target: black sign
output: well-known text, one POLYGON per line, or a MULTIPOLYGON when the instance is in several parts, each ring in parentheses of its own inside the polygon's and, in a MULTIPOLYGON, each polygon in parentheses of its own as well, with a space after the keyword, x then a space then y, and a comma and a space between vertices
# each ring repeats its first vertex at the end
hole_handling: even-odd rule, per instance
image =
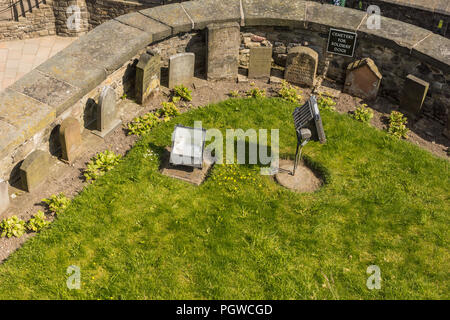
POLYGON ((330 53, 346 56, 353 57, 354 51, 355 50, 357 34, 355 33, 331 28, 330 30, 327 51, 330 53))

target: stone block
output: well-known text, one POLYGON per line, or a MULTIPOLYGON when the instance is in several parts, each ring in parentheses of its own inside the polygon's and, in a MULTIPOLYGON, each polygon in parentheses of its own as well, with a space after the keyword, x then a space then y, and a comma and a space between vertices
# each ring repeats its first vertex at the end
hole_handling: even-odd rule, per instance
POLYGON ((144 103, 146 99, 158 90, 160 84, 161 74, 161 58, 158 54, 146 52, 140 56, 138 64, 136 65, 135 96, 137 102, 141 104, 144 103))
POLYGON ((208 25, 207 38, 208 45, 207 50, 207 80, 233 79, 237 78, 239 63, 240 35, 240 28, 239 24, 231 22, 232 23, 216 24, 212 24, 208 25))
POLYGON ((377 67, 372 59, 368 58, 364 58, 353 62, 347 67, 346 74, 346 78, 344 88, 344 92, 357 97, 368 100, 374 100, 377 96, 381 81, 382 76, 377 67))
POLYGON ((41 150, 36 150, 29 155, 22 163, 19 169, 19 172, 23 189, 26 191, 31 192, 35 190, 47 177, 49 173, 50 161, 50 157, 49 153, 41 150))
POLYGON ((229 0, 225 1, 221 0, 205 0, 200 2, 196 1, 183 2, 181 4, 185 9, 189 16, 194 21, 194 30, 204 29, 208 25, 212 23, 220 23, 233 22, 240 23, 241 19, 240 4, 240 0, 229 0))
POLYGON ((187 15, 180 3, 175 3, 162 6, 159 6, 139 11, 140 13, 168 26, 172 29, 172 35, 174 35, 183 32, 190 32, 192 29, 192 22, 187 15))
POLYGON ((191 81, 194 75, 194 71, 195 57, 194 53, 181 53, 174 55, 169 58, 169 76, 168 87, 171 88, 181 84, 187 85, 187 83, 191 81))
POLYGON ((70 117, 62 121, 59 131, 59 138, 61 146, 62 152, 61 159, 68 162, 70 165, 75 159, 79 153, 82 142, 81 137, 81 131, 79 122, 74 118, 70 117))
POLYGON ((10 202, 8 190, 8 184, 7 182, 0 179, 0 215, 4 212, 6 211, 9 206, 10 202))
POLYGON ((285 80, 291 83, 298 85, 312 87, 314 86, 318 63, 318 53, 312 49, 307 47, 300 47, 294 47, 289 50, 287 57, 285 75, 285 80))
POLYGON ((422 106, 429 88, 429 83, 410 74, 407 76, 400 101, 400 108, 408 112, 416 115, 420 113, 422 106))
POLYGON ((268 78, 270 77, 272 62, 272 47, 258 47, 256 48, 251 48, 250 53, 248 73, 248 78, 268 78))
POLYGON ((147 16, 142 13, 137 12, 133 12, 128 14, 122 15, 114 19, 125 24, 136 28, 146 32, 147 33, 152 35, 152 39, 149 43, 161 40, 166 38, 172 35, 172 29, 168 26, 164 24, 159 22, 154 19, 147 16))
POLYGON ((256 0, 242 0, 242 4, 245 20, 245 26, 285 26, 294 28, 295 27, 304 27, 306 5, 306 1, 298 0, 294 1, 276 0, 268 0, 264 1, 256 0))
POLYGON ((115 130, 122 122, 118 117, 116 102, 116 96, 115 92, 113 88, 109 86, 104 86, 100 94, 99 99, 97 106, 97 120, 96 122, 97 130, 93 131, 93 133, 103 138, 111 132, 115 130))

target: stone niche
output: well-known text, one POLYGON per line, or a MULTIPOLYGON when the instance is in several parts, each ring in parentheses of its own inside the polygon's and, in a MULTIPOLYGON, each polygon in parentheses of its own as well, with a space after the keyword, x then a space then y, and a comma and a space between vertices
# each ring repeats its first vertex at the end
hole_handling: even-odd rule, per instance
POLYGON ((346 78, 344 88, 344 92, 357 97, 368 100, 372 100, 376 99, 381 82, 382 76, 377 67, 372 59, 368 58, 366 58, 359 60, 355 61, 348 65, 346 72, 346 78))

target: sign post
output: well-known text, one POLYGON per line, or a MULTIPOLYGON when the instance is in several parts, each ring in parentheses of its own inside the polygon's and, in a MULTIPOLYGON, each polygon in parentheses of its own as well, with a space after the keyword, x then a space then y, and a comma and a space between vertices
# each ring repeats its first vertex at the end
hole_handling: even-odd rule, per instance
POLYGON ((356 45, 357 33, 351 32, 330 28, 329 38, 328 41, 327 52, 339 55, 353 57, 356 45))

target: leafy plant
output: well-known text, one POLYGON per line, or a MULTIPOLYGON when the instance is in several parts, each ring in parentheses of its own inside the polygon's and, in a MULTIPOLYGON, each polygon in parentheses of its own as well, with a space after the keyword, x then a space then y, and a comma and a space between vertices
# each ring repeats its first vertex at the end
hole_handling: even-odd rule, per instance
POLYGON ((180 96, 173 96, 172 98, 172 102, 176 104, 176 103, 180 102, 181 98, 180 96))
POLYGON ((167 120, 174 116, 176 116, 180 114, 180 113, 176 105, 172 102, 162 102, 162 108, 157 110, 156 113, 157 116, 160 117, 164 118, 164 120, 167 120))
POLYGON ((372 119, 374 115, 373 111, 369 108, 367 108, 367 104, 363 104, 356 108, 356 109, 354 113, 353 114, 353 118, 364 123, 369 123, 371 119, 372 119))
POLYGON ((179 86, 175 86, 173 90, 174 94, 174 96, 179 97, 186 101, 191 101, 192 99, 192 94, 191 96, 192 91, 183 85, 177 85, 179 86))
POLYGON ((319 108, 322 110, 335 111, 335 107, 336 103, 330 96, 319 94, 318 103, 319 108))
POLYGON ((279 89, 278 93, 284 100, 295 103, 301 101, 302 99, 301 91, 296 88, 288 83, 288 82, 283 80, 281 84, 281 88, 279 89))
POLYGON ((134 135, 132 134, 139 136, 149 133, 151 129, 155 126, 156 126, 159 121, 158 117, 154 114, 152 113, 148 113, 140 117, 135 118, 132 122, 127 124, 128 130, 128 135, 134 135))
POLYGON ((5 237, 9 238, 13 236, 16 237, 21 237, 25 232, 25 222, 14 215, 9 218, 5 219, 3 219, 0 223, 0 237, 5 237))
POLYGON ((103 175, 107 172, 113 169, 115 165, 117 165, 120 161, 122 156, 119 153, 118 155, 111 151, 106 150, 102 153, 98 153, 95 157, 94 156, 88 164, 86 169, 84 175, 88 181, 90 180, 94 180, 103 175))
POLYGON ((231 90, 228 95, 231 97, 235 98, 239 97, 239 92, 236 90, 231 90))
POLYGON ((27 222, 26 227, 28 231, 37 232, 38 232, 50 224, 50 221, 47 221, 44 212, 43 212, 39 210, 31 219, 27 222))
POLYGON ((125 100, 127 98, 127 94, 125 92, 121 97, 122 100, 125 100))
POLYGON ((388 133, 398 138, 406 138, 409 130, 406 126, 407 122, 407 118, 400 112, 396 111, 392 111, 389 117, 389 124, 388 133))
POLYGON ((68 198, 62 193, 61 193, 57 195, 52 195, 51 197, 46 199, 42 199, 42 201, 48 205, 50 211, 58 215, 64 211, 70 203, 71 200, 68 198))
POLYGON ((253 98, 261 98, 266 97, 266 91, 265 89, 253 88, 247 92, 247 96, 253 98))

